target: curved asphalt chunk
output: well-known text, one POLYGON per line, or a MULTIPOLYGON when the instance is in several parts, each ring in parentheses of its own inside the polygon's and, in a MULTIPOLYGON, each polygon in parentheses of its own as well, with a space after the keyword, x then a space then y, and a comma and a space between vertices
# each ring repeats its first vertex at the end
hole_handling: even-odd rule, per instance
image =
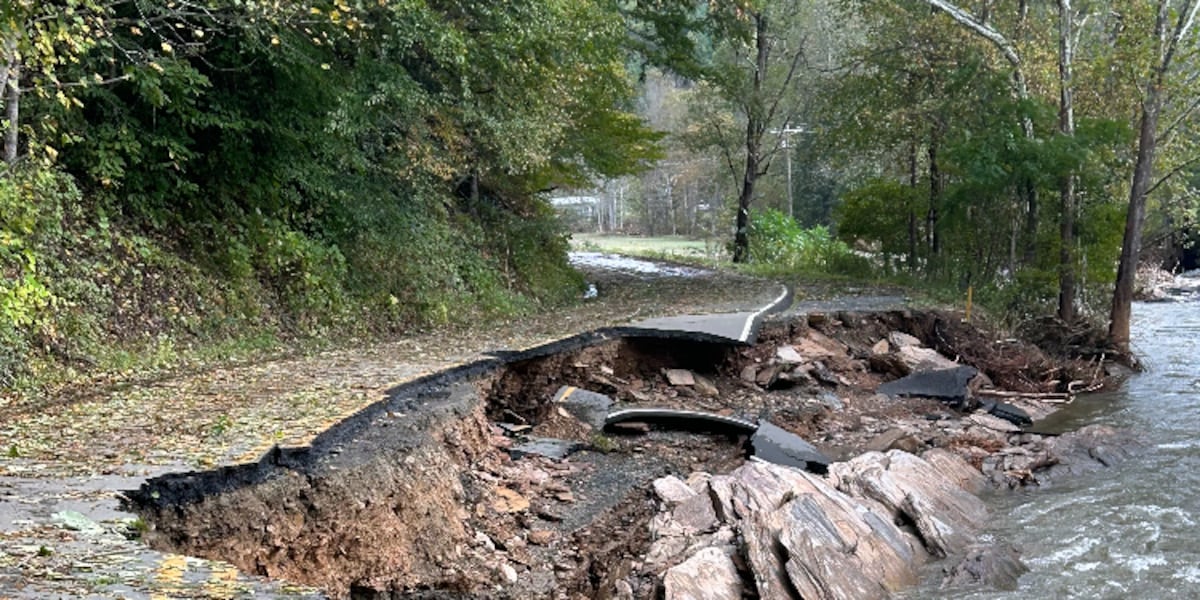
POLYGON ((787 309, 792 304, 793 292, 790 287, 781 284, 779 294, 770 303, 753 311, 699 315, 682 315, 649 319, 621 328, 624 333, 665 334, 671 337, 693 337, 746 344, 753 344, 756 338, 763 319, 766 315, 787 309))
POLYGON ((699 411, 659 408, 634 408, 614 411, 606 418, 605 427, 625 422, 663 423, 679 429, 694 430, 721 429, 743 434, 752 434, 750 439, 751 455, 761 460, 823 474, 832 461, 806 440, 767 421, 756 423, 747 420, 699 411))
POLYGON ((970 394, 969 383, 978 373, 977 369, 966 365, 953 368, 916 372, 896 380, 882 384, 877 388, 877 392, 893 397, 906 396, 926 397, 944 401, 961 403, 967 399, 970 394))
POLYGON ((752 434, 758 429, 758 425, 750 421, 733 417, 698 411, 663 408, 629 408, 611 412, 605 420, 605 427, 626 422, 663 423, 685 429, 721 429, 743 434, 752 434))

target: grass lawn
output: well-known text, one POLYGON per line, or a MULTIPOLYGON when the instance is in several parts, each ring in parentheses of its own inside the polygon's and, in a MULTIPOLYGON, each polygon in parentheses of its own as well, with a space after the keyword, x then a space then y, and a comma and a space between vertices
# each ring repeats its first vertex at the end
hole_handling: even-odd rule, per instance
POLYGON ((726 253, 722 243, 678 236, 666 236, 652 237, 587 233, 573 233, 570 246, 574 250, 608 252, 632 255, 673 256, 684 258, 694 258, 715 259, 726 253))

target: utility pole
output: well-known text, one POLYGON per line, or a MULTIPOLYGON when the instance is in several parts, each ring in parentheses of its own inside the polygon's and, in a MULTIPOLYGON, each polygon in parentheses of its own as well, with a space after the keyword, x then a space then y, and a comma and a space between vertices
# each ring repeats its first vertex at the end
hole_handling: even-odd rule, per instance
POLYGON ((794 218, 794 205, 792 179, 792 162, 789 142, 791 134, 802 133, 806 132, 803 127, 790 127, 786 125, 783 129, 771 129, 772 134, 782 135, 781 148, 784 152, 785 156, 787 187, 787 210, 789 217, 794 218))

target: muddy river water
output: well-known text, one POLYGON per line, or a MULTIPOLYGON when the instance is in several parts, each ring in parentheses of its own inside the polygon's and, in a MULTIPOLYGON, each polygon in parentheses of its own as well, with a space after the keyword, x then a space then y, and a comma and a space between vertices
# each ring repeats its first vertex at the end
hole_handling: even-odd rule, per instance
POLYGON ((910 598, 1200 598, 1200 348, 1200 302, 1135 304, 1133 329, 1134 346, 1148 370, 1130 379, 1121 391, 1082 398, 1044 423, 1044 427, 1070 429, 1097 422, 1138 431, 1148 448, 1136 460, 1058 483, 1054 487, 993 495, 987 499, 994 518, 989 534, 1018 546, 1031 572, 1021 577, 1019 590, 1008 592, 939 589, 935 583, 917 590, 910 598))

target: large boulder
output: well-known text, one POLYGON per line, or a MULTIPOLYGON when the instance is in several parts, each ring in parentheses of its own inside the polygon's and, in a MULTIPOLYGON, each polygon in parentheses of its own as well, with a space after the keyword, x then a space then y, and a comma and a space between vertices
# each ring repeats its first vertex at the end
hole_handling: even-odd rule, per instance
POLYGON ((741 521, 746 548, 760 596, 765 599, 791 598, 790 589, 798 591, 803 598, 823 599, 846 598, 885 598, 892 592, 915 583, 918 554, 912 538, 886 517, 862 502, 838 491, 823 478, 777 465, 754 462, 743 466, 727 476, 714 477, 710 484, 725 508, 719 511, 741 521))
POLYGON ((1064 476, 1073 476, 1117 464, 1129 458, 1142 449, 1144 445, 1131 433, 1103 425, 1089 425, 1076 431, 1049 438, 1045 441, 1046 460, 1040 463, 1046 467, 1035 469, 1035 476, 1040 484, 1064 476))
MULTIPOLYGON (((751 461, 729 474, 697 479, 693 486, 671 477, 656 481, 655 491, 664 502, 664 510, 652 520, 651 530, 655 540, 646 561, 667 571, 667 598, 706 597, 688 582, 703 582, 702 588, 713 593, 732 593, 732 587, 720 583, 729 572, 722 557, 735 552, 745 557, 758 597, 764 600, 863 600, 884 599, 917 582, 919 566, 930 556, 961 555, 972 545, 986 515, 982 502, 966 491, 980 485, 980 474, 949 451, 927 451, 928 460, 900 451, 868 453, 847 463, 832 463, 827 477, 763 461, 751 461), (714 571, 711 575, 695 575, 700 567, 714 571), (709 545, 717 552, 702 550, 709 545)), ((973 562, 964 566, 964 573, 987 573, 973 562)))
POLYGON ((999 590, 1014 591, 1018 588, 1019 577, 1030 570, 1021 560, 1019 552, 1011 545, 1002 543, 986 545, 982 544, 969 547, 963 557, 951 566, 943 567, 943 585, 972 585, 983 584, 999 590))
POLYGON ((973 542, 987 518, 986 506, 979 498, 966 491, 955 481, 921 458, 903 451, 893 450, 887 453, 869 452, 847 462, 831 466, 831 475, 837 480, 838 489, 856 497, 872 499, 882 505, 894 521, 912 523, 930 554, 940 557, 961 553, 973 542))

